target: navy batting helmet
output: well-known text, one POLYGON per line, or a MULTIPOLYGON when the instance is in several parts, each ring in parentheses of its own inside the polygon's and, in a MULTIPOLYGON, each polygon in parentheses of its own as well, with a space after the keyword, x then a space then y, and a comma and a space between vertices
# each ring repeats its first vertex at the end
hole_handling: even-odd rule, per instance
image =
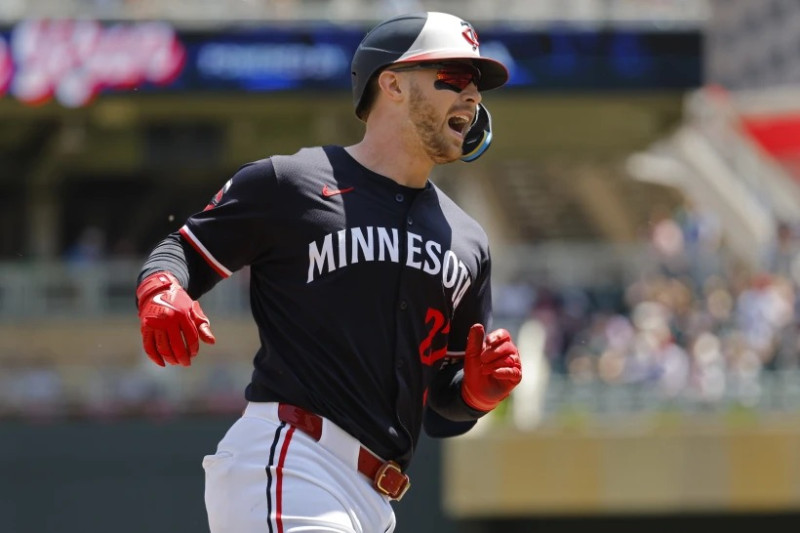
POLYGON ((478 36, 471 24, 453 15, 437 12, 422 12, 394 17, 379 24, 367 33, 357 48, 351 63, 351 76, 354 106, 358 117, 363 119, 364 96, 367 86, 374 75, 387 66, 394 64, 444 60, 449 59, 469 59, 482 72, 477 90, 484 91, 499 87, 507 82, 509 75, 505 66, 498 61, 480 56, 478 36))

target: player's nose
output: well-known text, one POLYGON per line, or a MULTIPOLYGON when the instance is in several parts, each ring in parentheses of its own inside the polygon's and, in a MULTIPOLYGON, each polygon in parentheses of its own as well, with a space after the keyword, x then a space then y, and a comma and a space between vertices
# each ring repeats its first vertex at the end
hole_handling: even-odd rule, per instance
POLYGON ((482 96, 474 82, 471 82, 462 92, 461 90, 460 96, 466 101, 472 103, 476 105, 480 103, 482 99, 482 96))

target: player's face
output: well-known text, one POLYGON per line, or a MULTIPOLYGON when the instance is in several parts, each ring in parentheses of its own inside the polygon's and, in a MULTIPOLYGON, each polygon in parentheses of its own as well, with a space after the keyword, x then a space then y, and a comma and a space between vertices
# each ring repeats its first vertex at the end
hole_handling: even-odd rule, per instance
POLYGON ((438 164, 455 161, 461 157, 464 138, 475 115, 477 106, 481 100, 481 96, 476 87, 480 74, 471 64, 449 63, 440 68, 420 68, 411 79, 409 97, 409 116, 424 150, 431 159, 438 164))

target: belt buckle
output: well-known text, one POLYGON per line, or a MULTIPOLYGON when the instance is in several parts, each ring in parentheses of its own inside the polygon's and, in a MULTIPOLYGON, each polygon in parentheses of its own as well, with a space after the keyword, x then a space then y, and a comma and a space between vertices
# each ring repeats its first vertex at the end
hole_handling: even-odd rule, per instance
POLYGON ((386 461, 378 470, 375 475, 373 483, 374 488, 379 492, 388 496, 392 499, 398 501, 403 497, 410 487, 410 481, 407 475, 404 474, 398 464, 393 461, 386 461), (388 483, 387 487, 384 482, 388 483))

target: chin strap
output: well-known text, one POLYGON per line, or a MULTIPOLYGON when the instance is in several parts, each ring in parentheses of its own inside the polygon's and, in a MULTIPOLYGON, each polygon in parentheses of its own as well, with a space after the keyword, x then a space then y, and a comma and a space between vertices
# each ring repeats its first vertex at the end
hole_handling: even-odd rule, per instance
POLYGON ((479 158, 486 150, 490 145, 492 140, 491 121, 491 116, 487 109, 484 105, 479 104, 477 108, 475 119, 465 137, 462 149, 462 155, 461 160, 465 162, 472 162, 479 158))

